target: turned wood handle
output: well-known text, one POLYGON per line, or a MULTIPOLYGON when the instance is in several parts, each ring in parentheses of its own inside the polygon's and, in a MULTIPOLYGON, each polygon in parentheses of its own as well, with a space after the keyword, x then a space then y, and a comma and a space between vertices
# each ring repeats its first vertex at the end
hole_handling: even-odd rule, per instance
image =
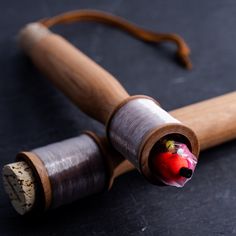
POLYGON ((130 95, 125 90, 121 85, 114 77, 75 47, 68 42, 62 37, 49 31, 47 28, 39 23, 32 23, 25 27, 21 32, 19 37, 21 46, 34 62, 37 67, 46 74, 49 79, 84 112, 104 124, 108 121, 108 119, 114 108, 130 95))
POLYGON ((196 134, 200 144, 200 149, 203 150, 217 145, 228 141, 236 138, 236 92, 232 92, 227 94, 223 95, 184 107, 171 111, 170 114, 188 126, 191 127, 196 134))

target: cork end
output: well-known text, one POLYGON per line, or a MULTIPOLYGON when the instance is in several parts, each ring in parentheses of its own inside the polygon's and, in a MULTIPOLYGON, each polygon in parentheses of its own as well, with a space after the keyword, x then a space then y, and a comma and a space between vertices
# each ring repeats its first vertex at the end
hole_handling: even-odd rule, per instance
POLYGON ((32 170, 26 162, 18 162, 10 164, 4 166, 2 172, 3 181, 5 190, 9 197, 14 208, 20 215, 24 215, 28 212, 31 211, 34 206, 36 194, 36 188, 35 179, 32 170))

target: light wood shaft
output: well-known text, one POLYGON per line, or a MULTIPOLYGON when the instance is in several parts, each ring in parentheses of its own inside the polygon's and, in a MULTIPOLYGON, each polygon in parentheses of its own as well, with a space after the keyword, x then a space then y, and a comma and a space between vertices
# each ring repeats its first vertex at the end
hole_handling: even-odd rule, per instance
MULTIPOLYGON (((40 32, 40 26, 38 31, 33 30, 28 26, 20 39, 21 41, 25 41, 32 45, 29 47, 24 47, 25 51, 31 58, 36 66, 46 75, 48 79, 77 105, 81 110, 102 123, 105 124, 113 110, 117 105, 129 96, 125 89, 121 85, 114 77, 62 37, 52 33, 50 31, 42 36, 40 32), (40 38, 39 40, 35 40, 38 34, 40 38), (35 43, 32 43, 33 39, 35 43)), ((25 42, 22 43, 24 46, 25 42)))
POLYGON ((181 108, 171 111, 170 114, 181 121, 188 126, 192 128, 195 132, 199 140, 200 144, 201 150, 205 150, 206 149, 236 138, 236 92, 232 92, 227 94, 207 100, 194 104, 181 108))

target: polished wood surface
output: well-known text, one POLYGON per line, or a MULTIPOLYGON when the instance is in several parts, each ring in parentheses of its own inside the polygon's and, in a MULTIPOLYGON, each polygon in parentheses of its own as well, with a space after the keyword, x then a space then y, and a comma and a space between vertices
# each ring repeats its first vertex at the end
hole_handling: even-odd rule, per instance
POLYGON ((107 122, 114 108, 120 104, 125 99, 130 96, 121 85, 112 75, 79 50, 76 48, 62 37, 52 33, 45 34, 45 27, 37 22, 29 25, 21 32, 20 40, 26 52, 30 56, 34 63, 42 72, 46 74, 48 79, 77 105, 83 111, 92 117, 104 124, 107 122), (33 44, 30 48, 27 46, 33 44), (34 30, 36 26, 37 31, 34 30))

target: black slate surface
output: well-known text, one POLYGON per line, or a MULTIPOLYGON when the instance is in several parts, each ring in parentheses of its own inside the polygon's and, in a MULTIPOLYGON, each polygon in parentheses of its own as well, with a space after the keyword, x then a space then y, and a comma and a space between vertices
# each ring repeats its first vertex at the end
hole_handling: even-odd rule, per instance
MULTIPOLYGON (((27 23, 47 16, 51 16, 65 11, 84 8, 102 9, 124 17, 143 26, 157 31, 176 32, 185 38, 192 50, 193 71, 186 71, 176 63, 173 56, 174 48, 170 45, 152 46, 139 41, 121 32, 108 27, 90 23, 83 23, 57 27, 55 29, 117 77, 131 94, 146 94, 158 99, 167 110, 175 108, 232 91, 236 89, 236 46, 236 1, 209 0, 143 1, 101 1, 49 0, 35 1, 29 0, 13 1, 0 1, 0 120, 0 167, 12 161, 19 150, 27 150, 77 135, 86 128, 102 134, 103 127, 85 116, 61 94, 53 88, 22 53, 17 46, 16 36, 19 29, 27 23)), ((235 160, 236 140, 202 153, 199 165, 192 181, 184 189, 170 188, 161 188, 150 185, 136 172, 130 173, 118 179, 110 192, 88 198, 50 212, 40 217, 20 217, 15 213, 2 189, 2 181, 0 185, 0 235, 152 235, 236 235, 236 164, 235 160)))

